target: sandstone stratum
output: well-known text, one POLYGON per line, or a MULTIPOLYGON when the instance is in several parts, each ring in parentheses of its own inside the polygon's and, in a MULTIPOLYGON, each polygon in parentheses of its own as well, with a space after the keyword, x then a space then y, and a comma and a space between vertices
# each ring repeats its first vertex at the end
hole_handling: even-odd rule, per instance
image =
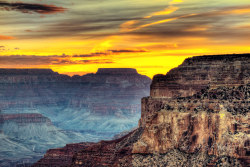
POLYGON ((165 75, 156 75, 151 83, 150 96, 142 99, 141 104, 141 117, 138 128, 121 138, 111 141, 102 141, 98 143, 87 143, 69 144, 62 148, 48 150, 44 157, 35 164, 34 167, 51 166, 93 167, 100 166, 124 166, 128 167, 133 166, 137 167, 152 166, 191 167, 214 166, 247 167, 250 163, 249 153, 250 153, 249 107, 250 87, 250 54, 237 55, 228 55, 200 56, 186 59, 182 64, 165 75))

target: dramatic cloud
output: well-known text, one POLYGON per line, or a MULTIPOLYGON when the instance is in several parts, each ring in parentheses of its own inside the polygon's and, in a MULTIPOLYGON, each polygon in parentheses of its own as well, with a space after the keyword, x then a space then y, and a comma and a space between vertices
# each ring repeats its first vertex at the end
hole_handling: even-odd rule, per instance
POLYGON ((129 0, 115 1, 117 0, 86 0, 82 1, 56 0, 0 0, 0 37, 1 44, 7 48, 1 50, 1 55, 40 55, 38 56, 18 56, 10 58, 3 58, 0 60, 1 66, 4 62, 6 68, 8 63, 13 65, 22 63, 25 66, 38 63, 37 68, 41 63, 46 67, 56 68, 57 72, 74 72, 82 70, 88 70, 88 72, 95 72, 97 68, 106 67, 134 67, 151 77, 157 73, 166 73, 169 69, 177 66, 187 57, 198 55, 211 54, 244 53, 250 52, 249 48, 250 28, 250 1, 246 0, 213 0, 209 1, 199 0, 159 0, 155 1, 129 0), (44 55, 60 55, 62 52, 69 56, 53 56, 41 58, 44 55), (53 14, 58 12, 65 12, 60 14, 53 14), (13 49, 18 46, 21 49, 13 49), (34 14, 24 14, 26 13, 36 13, 34 14), (48 16, 42 14, 52 14, 48 16), (5 40, 3 44, 1 40, 5 40))
POLYGON ((19 11, 23 13, 31 13, 48 14, 52 14, 57 13, 64 12, 66 9, 62 7, 58 7, 54 5, 40 4, 23 3, 21 2, 10 3, 2 1, 0 1, 0 10, 4 10, 8 11, 13 10, 19 11))
MULTIPOLYGON (((149 23, 132 28, 134 25, 140 23, 140 20, 131 20, 122 24, 121 27, 121 32, 126 32, 138 30, 152 25, 159 24, 167 22, 178 19, 176 18, 169 18, 171 19, 166 19, 158 21, 151 23, 149 23)), ((169 4, 169 6, 163 10, 151 13, 151 14, 144 17, 144 21, 148 19, 150 19, 155 16, 169 15, 173 13, 179 9, 179 7, 173 5, 175 5, 184 2, 181 0, 172 0, 169 4)))
POLYGON ((60 56, 54 55, 56 56, 39 56, 31 55, 33 56, 19 55, 14 55, 10 56, 0 56, 0 67, 2 64, 2 66, 7 64, 10 65, 24 65, 28 67, 28 66, 33 65, 41 66, 44 65, 72 65, 79 64, 83 65, 88 64, 108 64, 112 63, 112 61, 108 59, 95 59, 87 60, 79 59, 75 59, 70 56, 64 55, 60 56))
POLYGON ((147 50, 143 49, 124 49, 118 50, 112 49, 114 50, 109 50, 102 52, 97 52, 89 54, 79 55, 73 55, 72 57, 78 58, 77 57, 81 58, 79 57, 84 58, 91 57, 106 56, 115 54, 126 53, 137 53, 144 52, 148 52, 147 50))
MULTIPOLYGON (((245 31, 243 27, 239 28, 234 27, 233 25, 240 25, 246 18, 250 19, 250 15, 245 15, 250 13, 250 6, 236 6, 235 7, 217 8, 217 10, 205 12, 186 14, 186 10, 182 10, 184 14, 180 15, 179 13, 172 15, 167 18, 163 19, 155 18, 157 19, 152 19, 150 23, 146 22, 142 20, 140 22, 134 21, 130 24, 125 27, 123 23, 121 26, 121 31, 138 36, 148 36, 149 40, 154 36, 161 40, 160 37, 168 37, 168 39, 179 39, 188 37, 192 38, 215 38, 218 40, 225 39, 229 39, 240 40, 248 38, 250 35, 250 31, 245 31)), ((128 25, 128 22, 124 23, 128 25)))

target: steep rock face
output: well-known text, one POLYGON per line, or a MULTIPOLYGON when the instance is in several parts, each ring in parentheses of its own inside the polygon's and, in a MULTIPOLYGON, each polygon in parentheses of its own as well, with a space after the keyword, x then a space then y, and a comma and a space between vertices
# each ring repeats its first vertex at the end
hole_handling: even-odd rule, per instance
MULTIPOLYGON (((236 114, 232 113, 233 108, 232 104, 237 105, 237 100, 230 103, 226 100, 222 101, 218 100, 213 101, 207 99, 188 98, 184 99, 172 99, 167 100, 151 99, 143 99, 145 106, 150 106, 150 104, 158 104, 159 108, 155 112, 145 116, 142 121, 141 126, 145 127, 144 131, 138 143, 134 144, 133 153, 153 153, 157 152, 161 154, 167 153, 170 150, 177 148, 186 153, 194 153, 198 151, 208 151, 208 155, 214 155, 218 156, 225 155, 233 157, 241 158, 246 156, 249 148, 247 148, 249 141, 249 112, 240 111, 236 114)), ((249 109, 249 104, 244 105, 248 101, 243 101, 242 109, 249 109)), ((248 85, 246 90, 250 93, 250 85, 248 85)), ((241 98, 245 99, 249 99, 249 96, 241 98)))
POLYGON ((196 57, 187 59, 177 68, 173 69, 166 75, 157 75, 155 76, 151 85, 150 96, 159 98, 162 97, 170 97, 190 96, 201 90, 205 88, 209 85, 215 88, 221 86, 234 86, 243 85, 250 82, 250 75, 249 64, 250 62, 248 53, 244 55, 228 55, 206 56, 196 57))
MULTIPOLYGON (((73 155, 71 164, 65 165, 77 167, 84 166, 133 166, 137 167, 148 166, 173 166, 177 167, 181 166, 188 167, 193 166, 197 167, 204 166, 249 166, 250 162, 249 153, 250 153, 249 114, 249 103, 250 91, 249 78, 243 76, 249 76, 249 59, 250 55, 229 55, 225 56, 212 56, 196 57, 187 60, 183 63, 186 67, 187 62, 194 62, 187 67, 194 70, 196 76, 200 76, 199 72, 210 77, 209 81, 196 81, 191 71, 183 73, 182 65, 172 71, 161 79, 158 76, 154 77, 151 87, 151 92, 157 92, 149 97, 142 98, 142 105, 141 118, 139 122, 139 128, 123 137, 112 141, 104 141, 97 143, 92 143, 82 150, 78 151, 73 155), (173 71, 177 77, 184 73, 182 81, 173 79, 173 71), (187 88, 182 83, 194 84, 195 86, 187 88), (235 69, 234 74, 228 70, 223 73, 222 69, 235 69), (177 80, 181 85, 173 87, 177 80), (206 73, 202 68, 209 67, 206 73), (189 77, 192 82, 183 82, 189 80, 189 77), (168 93, 172 91, 178 93, 168 93), (170 86, 166 83, 172 83, 170 86)), ((43 166, 44 161, 52 157, 47 154, 44 158, 39 161, 33 166, 43 166)), ((46 165, 57 166, 55 161, 47 161, 46 165)), ((57 158, 56 162, 60 161, 57 158)))
MULTIPOLYGON (((149 164, 153 164, 152 157, 142 156, 145 154, 152 154, 154 158, 160 158, 164 159, 162 163, 171 164, 170 166, 214 166, 218 165, 227 166, 248 166, 250 161, 249 156, 250 147, 249 122, 249 110, 250 84, 227 88, 224 86, 214 89, 208 88, 199 92, 192 96, 176 98, 156 98, 148 97, 142 99, 142 116, 140 121, 140 125, 144 130, 139 140, 134 144, 132 153, 138 155, 133 159, 137 162, 144 157, 149 164), (169 157, 178 156, 181 161, 172 162, 169 157)), ((139 163, 141 167, 147 163, 139 163)))

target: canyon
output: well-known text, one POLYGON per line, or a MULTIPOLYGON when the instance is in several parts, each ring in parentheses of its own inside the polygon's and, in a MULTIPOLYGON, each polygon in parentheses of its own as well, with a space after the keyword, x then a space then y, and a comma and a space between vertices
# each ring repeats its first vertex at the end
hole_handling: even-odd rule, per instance
POLYGON ((50 69, 0 69, 0 161, 0 166, 6 166, 29 165, 41 158, 47 149, 61 147, 69 143, 86 142, 98 142, 99 140, 112 139, 114 135, 118 134, 136 127, 140 116, 140 99, 145 96, 149 96, 149 90, 151 79, 146 76, 138 74, 135 69, 121 68, 103 68, 92 74, 88 74, 81 76, 76 75, 71 77, 54 72, 50 69))
POLYGON ((52 149, 48 150, 44 157, 35 163, 33 167, 54 166, 72 166, 76 167, 87 166, 91 167, 100 166, 133 166, 137 167, 150 166, 171 166, 196 167, 205 166, 209 167, 216 166, 230 166, 248 167, 250 163, 249 152, 250 154, 249 112, 250 82, 250 54, 229 55, 199 56, 186 59, 182 64, 165 75, 157 75, 154 77, 150 87, 150 96, 142 98, 141 103, 141 116, 138 127, 122 137, 111 140, 103 140, 97 143, 91 143, 85 142, 74 144, 69 144, 62 148, 52 149))

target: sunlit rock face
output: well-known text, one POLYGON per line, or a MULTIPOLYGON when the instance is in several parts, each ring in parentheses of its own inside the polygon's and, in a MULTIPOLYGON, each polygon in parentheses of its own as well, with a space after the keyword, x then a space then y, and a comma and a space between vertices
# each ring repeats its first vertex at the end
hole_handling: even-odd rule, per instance
POLYGON ((247 54, 245 55, 225 55, 209 56, 205 56, 190 58, 185 60, 183 64, 176 68, 171 70, 167 75, 157 75, 155 76, 151 85, 150 96, 153 97, 181 97, 190 96, 201 90, 205 88, 209 85, 214 88, 222 86, 226 86, 229 87, 234 86, 243 85, 250 82, 249 61, 249 55, 247 54))
MULTIPOLYGON (((178 149, 185 153, 205 152, 209 155, 221 156, 223 155, 233 157, 242 158, 246 157, 249 150, 247 147, 249 143, 249 113, 244 110, 249 109, 249 105, 246 99, 249 99, 249 95, 245 94, 241 99, 236 99, 232 98, 232 103, 227 100, 217 99, 213 99, 205 97, 198 99, 196 97, 177 99, 143 99, 143 104, 146 106, 159 106, 159 109, 151 108, 156 111, 147 115, 148 112, 144 113, 144 119, 141 120, 141 126, 145 128, 139 141, 133 146, 133 153, 147 153, 151 154, 155 153, 164 154, 173 149, 178 149), (237 105, 238 105, 237 112, 232 112, 237 105), (242 104, 239 104, 240 100, 242 104)), ((250 89, 250 85, 241 88, 249 93, 250 89)), ((238 92, 240 88, 234 88, 232 92, 238 92)), ((147 110, 151 111, 149 107, 147 110)), ((207 92, 209 96, 211 94, 207 92)))
POLYGON ((75 76, 71 77, 59 74, 49 69, 0 69, 0 127, 1 137, 0 141, 1 145, 0 150, 0 166, 15 166, 14 162, 23 163, 30 163, 35 161, 40 157, 50 148, 62 147, 67 143, 85 142, 92 141, 96 142, 103 139, 111 139, 116 134, 130 129, 136 127, 140 118, 140 99, 145 96, 149 96, 149 90, 151 79, 146 76, 138 74, 136 70, 124 68, 118 69, 99 69, 96 74, 89 74, 82 76, 75 76), (15 143, 16 147, 13 146, 9 143, 15 143))
MULTIPOLYGON (((204 166, 249 166, 250 162, 249 155, 250 150, 249 121, 249 108, 250 86, 248 78, 244 76, 249 76, 249 59, 250 55, 228 55, 226 56, 210 56, 190 58, 183 63, 184 65, 188 62, 194 62, 187 68, 193 69, 197 77, 199 71, 205 75, 213 75, 213 81, 203 82, 202 87, 185 89, 181 86, 176 87, 165 85, 164 84, 173 81, 172 71, 162 78, 170 78, 170 81, 166 79, 162 81, 156 76, 153 81, 151 87, 151 96, 143 98, 141 102, 141 118, 139 122, 139 127, 122 138, 111 141, 104 141, 97 143, 86 143, 81 151, 76 149, 82 147, 82 142, 71 148, 76 153, 72 154, 64 153, 67 158, 71 157, 72 162, 66 165, 75 167, 86 166, 133 166, 137 167, 150 166, 173 166, 177 167, 181 166, 188 167, 193 166, 197 167, 204 166), (218 69, 235 69, 235 73, 229 70, 224 75, 223 71, 217 71, 218 69), (172 93, 168 94, 168 92, 174 88, 177 94, 172 93), (164 94, 152 95, 152 92, 163 93, 164 94), (206 72, 202 69, 208 67, 206 72)), ((54 150, 49 150, 43 159, 39 160, 34 166, 41 166, 52 165, 59 166, 58 163, 61 159, 58 155, 54 157, 50 154, 54 150)), ((182 80, 187 81, 194 76, 190 70, 182 80)), ((175 74, 182 74, 182 64, 178 68, 174 69, 175 74)), ((193 85, 199 85, 202 81, 192 79, 193 85)), ((67 150, 67 146, 60 149, 62 151, 67 150)))

